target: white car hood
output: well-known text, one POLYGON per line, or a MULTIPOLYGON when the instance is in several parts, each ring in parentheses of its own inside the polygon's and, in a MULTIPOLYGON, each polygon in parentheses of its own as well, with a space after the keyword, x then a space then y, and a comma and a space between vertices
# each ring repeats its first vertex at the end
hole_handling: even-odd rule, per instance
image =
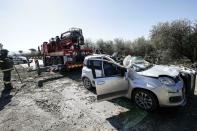
POLYGON ((159 77, 161 75, 165 75, 173 77, 175 77, 179 75, 179 70, 170 66, 160 65, 152 65, 154 66, 144 71, 138 72, 137 73, 144 76, 155 77, 159 77))
MULTIPOLYGON (((164 75, 168 76, 175 77, 179 75, 179 73, 194 74, 196 74, 196 71, 192 69, 184 67, 184 66, 166 65, 153 65, 153 66, 143 71, 142 71, 136 73, 144 76, 155 77, 159 77, 160 75, 164 75)), ((132 63, 132 58, 129 54, 128 56, 126 56, 123 62, 124 67, 129 68, 135 68, 134 65, 136 65, 141 68, 144 68, 148 66, 145 64, 136 64, 132 63)))

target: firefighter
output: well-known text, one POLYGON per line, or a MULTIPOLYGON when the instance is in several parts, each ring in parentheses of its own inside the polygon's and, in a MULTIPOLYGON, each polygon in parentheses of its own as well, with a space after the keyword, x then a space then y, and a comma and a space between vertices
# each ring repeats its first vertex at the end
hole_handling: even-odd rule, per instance
POLYGON ((13 69, 13 61, 12 59, 8 57, 8 50, 4 49, 1 49, 0 52, 0 68, 3 73, 3 79, 4 87, 4 91, 2 92, 10 92, 12 89, 13 88, 11 82, 11 72, 13 69))

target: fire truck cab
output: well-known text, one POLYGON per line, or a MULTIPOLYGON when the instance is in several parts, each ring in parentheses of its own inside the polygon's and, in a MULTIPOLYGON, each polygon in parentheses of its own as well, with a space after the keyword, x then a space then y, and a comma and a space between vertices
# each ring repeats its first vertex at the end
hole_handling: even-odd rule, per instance
POLYGON ((45 66, 58 66, 61 68, 71 69, 74 68, 82 68, 83 64, 83 59, 84 61, 85 56, 90 55, 93 53, 91 49, 82 47, 84 46, 84 39, 82 31, 82 29, 78 28, 71 28, 70 30, 63 33, 59 36, 50 39, 49 42, 43 42, 43 44, 41 46, 41 52, 43 56, 43 61, 45 66))

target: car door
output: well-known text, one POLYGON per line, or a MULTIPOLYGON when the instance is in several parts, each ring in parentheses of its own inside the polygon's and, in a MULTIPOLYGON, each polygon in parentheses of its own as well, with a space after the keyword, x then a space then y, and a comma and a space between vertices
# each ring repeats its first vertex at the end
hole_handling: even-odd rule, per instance
POLYGON ((90 62, 90 66, 94 68, 95 70, 96 75, 97 77, 101 77, 102 75, 102 62, 98 59, 93 59, 88 62, 90 62))
POLYGON ((88 77, 89 78, 91 82, 93 87, 95 87, 95 82, 92 72, 92 68, 94 68, 95 72, 98 77, 101 77, 102 71, 101 67, 102 69, 102 62, 99 60, 95 59, 86 60, 88 61, 83 64, 87 66, 84 66, 82 72, 82 76, 88 77))
MULTIPOLYGON (((100 77, 96 76, 95 81, 96 91, 97 95, 97 99, 98 101, 107 100, 113 99, 118 97, 125 96, 127 94, 128 90, 128 84, 129 84, 128 80, 125 79, 123 74, 120 72, 124 69, 115 64, 107 61, 102 61, 102 76, 100 77)), ((125 74, 125 70, 126 70, 125 68, 124 72, 125 74)))

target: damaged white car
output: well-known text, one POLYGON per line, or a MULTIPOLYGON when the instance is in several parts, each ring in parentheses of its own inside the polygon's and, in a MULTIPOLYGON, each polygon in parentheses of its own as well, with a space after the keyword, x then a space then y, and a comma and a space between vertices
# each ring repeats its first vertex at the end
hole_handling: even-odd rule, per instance
POLYGON ((136 105, 145 110, 150 111, 156 110, 158 106, 178 106, 183 105, 186 101, 186 90, 194 90, 196 72, 190 69, 182 67, 171 66, 155 65, 149 63, 141 58, 134 58, 130 56, 126 57, 123 62, 124 66, 120 65, 111 59, 107 56, 103 55, 98 56, 92 55, 94 56, 89 56, 85 58, 84 62, 84 66, 82 70, 82 77, 85 88, 96 87, 97 96, 97 100, 107 100, 119 97, 124 96, 133 100, 136 104, 136 105))

